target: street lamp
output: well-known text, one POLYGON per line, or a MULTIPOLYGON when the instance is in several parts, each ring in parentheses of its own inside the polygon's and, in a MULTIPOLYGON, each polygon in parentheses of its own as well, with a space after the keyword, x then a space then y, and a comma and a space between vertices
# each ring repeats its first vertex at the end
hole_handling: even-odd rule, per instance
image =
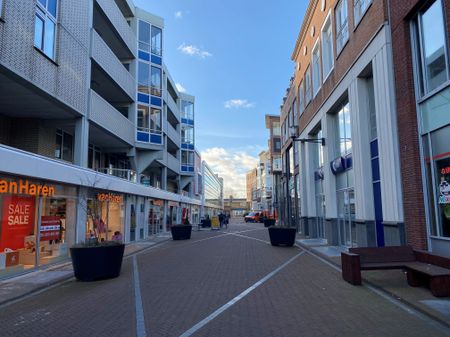
POLYGON ((291 139, 295 142, 295 141, 299 141, 302 143, 308 142, 313 143, 319 143, 323 146, 325 146, 325 138, 314 138, 316 139, 310 138, 297 138, 297 126, 294 125, 289 128, 290 136, 291 139))

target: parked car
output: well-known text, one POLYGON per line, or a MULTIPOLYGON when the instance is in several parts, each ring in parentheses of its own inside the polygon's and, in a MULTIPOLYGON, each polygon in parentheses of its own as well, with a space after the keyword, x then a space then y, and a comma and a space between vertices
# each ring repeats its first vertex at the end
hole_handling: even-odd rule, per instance
POLYGON ((244 222, 263 222, 263 218, 264 218, 261 212, 250 212, 249 214, 245 216, 244 220, 246 221, 244 222))

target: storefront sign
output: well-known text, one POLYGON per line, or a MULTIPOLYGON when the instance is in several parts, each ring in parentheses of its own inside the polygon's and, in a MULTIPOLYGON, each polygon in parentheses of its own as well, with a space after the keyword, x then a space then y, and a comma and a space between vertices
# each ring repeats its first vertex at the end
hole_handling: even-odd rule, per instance
POLYGON ((179 203, 178 202, 168 201, 168 206, 171 207, 179 207, 179 203))
POLYGON ((24 247, 24 237, 33 233, 34 232, 35 202, 35 198, 31 197, 5 196, 3 199, 2 222, 0 246, 0 251, 3 252, 5 248, 8 248, 14 250, 24 247))
POLYGON ((42 196, 47 197, 54 196, 55 192, 55 187, 53 186, 35 184, 31 183, 27 180, 19 180, 19 182, 13 181, 9 181, 0 179, 0 194, 8 193, 9 194, 17 194, 33 196, 42 196))
POLYGON ((60 240, 60 234, 61 226, 60 217, 56 216, 42 216, 41 218, 40 237, 40 241, 60 240))
POLYGON ((115 203, 122 203, 123 201, 123 195, 119 195, 110 193, 100 193, 98 194, 97 195, 97 200, 102 201, 107 201, 115 203))

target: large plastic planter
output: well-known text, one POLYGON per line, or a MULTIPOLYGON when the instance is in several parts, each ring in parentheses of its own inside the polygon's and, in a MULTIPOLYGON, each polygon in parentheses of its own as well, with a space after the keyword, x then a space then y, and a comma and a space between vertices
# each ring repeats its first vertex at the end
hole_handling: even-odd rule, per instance
POLYGON ((75 276, 78 281, 92 281, 108 279, 117 277, 120 275, 125 245, 123 244, 116 244, 118 245, 87 247, 74 247, 70 248, 72 262, 75 276))
POLYGON ((291 247, 294 245, 296 236, 296 228, 282 227, 277 227, 273 226, 268 228, 270 239, 271 245, 274 246, 280 246, 291 247))
POLYGON ((175 225, 171 227, 171 232, 173 240, 187 240, 191 238, 192 226, 190 225, 175 225))
POLYGON ((264 222, 264 226, 266 227, 275 226, 275 219, 265 219, 264 222))

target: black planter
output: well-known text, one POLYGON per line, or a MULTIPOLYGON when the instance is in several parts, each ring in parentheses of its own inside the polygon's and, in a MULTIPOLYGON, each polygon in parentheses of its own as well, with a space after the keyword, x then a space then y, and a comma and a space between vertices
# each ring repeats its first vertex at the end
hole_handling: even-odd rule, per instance
POLYGON ((80 281, 93 281, 118 277, 120 274, 121 268, 125 245, 123 244, 116 244, 118 245, 86 247, 74 247, 70 248, 72 261, 75 277, 80 281))
POLYGON ((190 225, 173 225, 171 228, 171 232, 173 240, 187 240, 191 238, 192 226, 190 225))
POLYGON ((265 219, 264 222, 264 226, 266 227, 275 226, 275 219, 265 219))
POLYGON ((296 228, 281 227, 277 227, 273 226, 268 228, 271 244, 273 246, 282 246, 291 247, 294 245, 296 236, 296 228))

